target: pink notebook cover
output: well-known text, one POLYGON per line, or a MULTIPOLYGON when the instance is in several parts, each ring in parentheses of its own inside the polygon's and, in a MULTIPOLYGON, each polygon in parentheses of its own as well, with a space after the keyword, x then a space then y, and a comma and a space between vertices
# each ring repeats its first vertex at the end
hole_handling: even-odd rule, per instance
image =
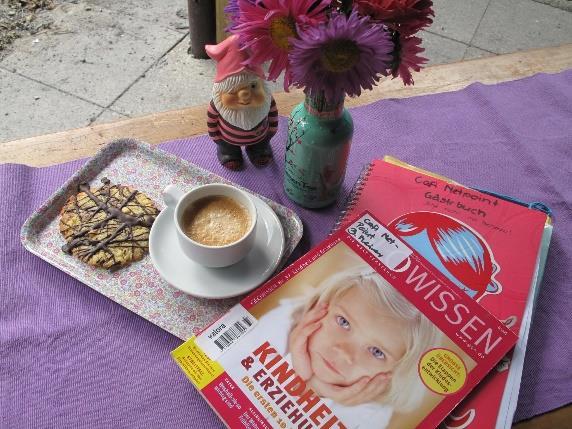
MULTIPOLYGON (((386 224, 466 293, 518 335, 535 270, 543 231, 547 218, 545 213, 471 189, 391 159, 373 161, 364 172, 340 225, 366 209, 386 224)), ((444 427, 449 429, 478 428, 494 428, 507 381, 511 355, 508 355, 453 412, 444 427)))

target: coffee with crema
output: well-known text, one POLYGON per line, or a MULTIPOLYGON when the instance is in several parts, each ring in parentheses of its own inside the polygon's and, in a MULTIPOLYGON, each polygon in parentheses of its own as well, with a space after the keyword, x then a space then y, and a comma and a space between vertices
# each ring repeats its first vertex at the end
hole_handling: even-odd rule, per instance
POLYGON ((218 195, 201 198, 194 202, 183 211, 182 222, 182 229, 189 238, 198 243, 209 246, 224 246, 240 240, 248 231, 251 225, 251 221, 248 210, 239 203, 230 197, 218 195))

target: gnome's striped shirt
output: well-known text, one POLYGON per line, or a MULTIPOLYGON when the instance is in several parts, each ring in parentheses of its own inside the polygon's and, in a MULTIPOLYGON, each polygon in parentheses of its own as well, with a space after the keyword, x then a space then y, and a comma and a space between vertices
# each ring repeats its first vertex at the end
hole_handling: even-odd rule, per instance
POLYGON ((209 135, 216 143, 222 141, 230 144, 243 146, 256 144, 269 139, 275 135, 278 127, 278 114, 275 101, 272 97, 268 117, 263 119, 257 126, 250 130, 244 130, 229 123, 220 115, 212 100, 209 105, 207 114, 208 116, 207 122, 209 135))

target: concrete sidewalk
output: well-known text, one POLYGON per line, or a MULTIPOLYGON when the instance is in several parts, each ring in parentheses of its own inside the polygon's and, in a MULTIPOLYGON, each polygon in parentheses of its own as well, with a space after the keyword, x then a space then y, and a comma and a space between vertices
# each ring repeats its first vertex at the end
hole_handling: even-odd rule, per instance
MULTIPOLYGON (((0 142, 53 132, 209 102, 215 67, 211 60, 195 60, 187 53, 188 43, 187 20, 176 11, 186 10, 186 0, 68 0, 50 12, 54 20, 51 30, 15 41, 9 54, 0 59, 0 142)), ((436 17, 434 24, 421 35, 431 65, 523 50, 572 43, 572 12, 532 0, 434 0, 436 17)), ((278 82, 272 87, 278 92, 282 88, 278 82)))

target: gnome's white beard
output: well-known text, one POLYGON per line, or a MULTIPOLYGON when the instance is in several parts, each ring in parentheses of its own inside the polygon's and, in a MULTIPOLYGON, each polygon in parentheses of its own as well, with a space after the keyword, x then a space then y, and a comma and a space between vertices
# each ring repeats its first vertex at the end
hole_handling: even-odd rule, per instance
POLYGON ((270 109, 271 101, 271 95, 266 82, 262 81, 265 93, 264 103, 261 105, 256 107, 246 106, 241 107, 238 109, 231 109, 224 106, 221 100, 221 90, 217 91, 215 86, 212 97, 214 105, 222 118, 232 125, 238 127, 243 130, 250 130, 257 126, 261 121, 267 117, 270 109))

